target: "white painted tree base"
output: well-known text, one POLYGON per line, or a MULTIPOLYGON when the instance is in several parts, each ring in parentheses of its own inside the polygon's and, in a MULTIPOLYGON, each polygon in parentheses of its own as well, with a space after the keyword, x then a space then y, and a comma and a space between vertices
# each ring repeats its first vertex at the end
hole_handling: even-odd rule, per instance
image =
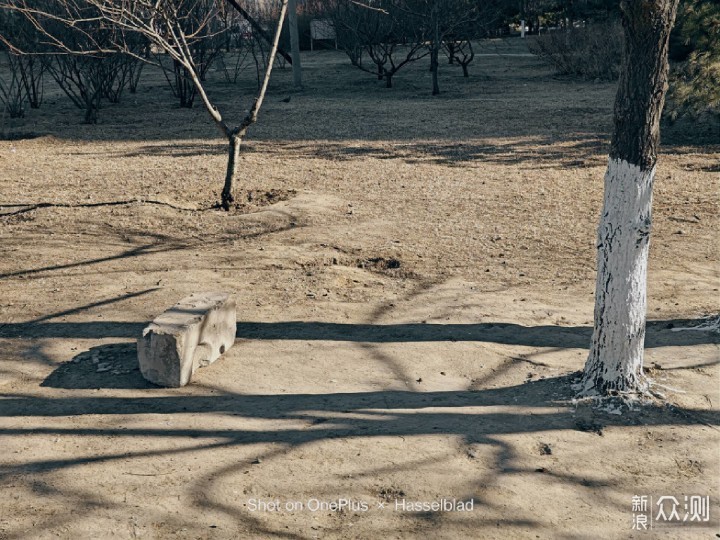
POLYGON ((593 334, 589 357, 586 362, 582 384, 582 392, 587 395, 606 394, 610 392, 646 392, 647 382, 642 371, 647 301, 646 293, 649 240, 651 224, 652 191, 655 168, 645 171, 623 160, 610 158, 605 178, 605 195, 598 233, 598 260, 593 334))

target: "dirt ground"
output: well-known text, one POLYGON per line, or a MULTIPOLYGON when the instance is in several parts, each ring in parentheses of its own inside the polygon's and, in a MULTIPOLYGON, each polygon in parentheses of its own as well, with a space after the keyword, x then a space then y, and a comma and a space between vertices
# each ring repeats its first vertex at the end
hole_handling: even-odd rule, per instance
MULTIPOLYGON (((465 81, 459 67, 442 66, 441 95, 433 99, 425 62, 398 73, 393 90, 355 69, 340 53, 321 51, 304 55, 306 89, 292 93, 289 69, 277 71, 264 109, 241 158, 241 208, 227 213, 209 208, 219 199, 226 150, 203 109, 180 110, 160 74, 149 68, 138 92, 102 109, 98 125, 88 126, 66 98, 49 88, 43 107, 23 120, 4 120, 0 136, 0 320, 0 538, 631 538, 712 538, 720 531, 719 334, 690 328, 720 310, 718 220, 720 146, 663 146, 657 177, 649 275, 649 317, 646 366, 662 399, 619 410, 574 400, 573 375, 583 367, 592 328, 596 233, 615 85, 558 78, 517 42, 485 42, 465 81), (200 370, 185 389, 162 389, 145 382, 137 368, 135 341, 148 321, 192 291, 232 291, 238 302, 238 341, 216 364, 200 370), (634 495, 652 497, 710 497, 710 522, 632 530, 634 495), (439 512, 401 504, 458 500, 473 510, 439 512)), ((251 100, 253 73, 233 86, 211 71, 209 88, 228 118, 238 119, 251 100)))

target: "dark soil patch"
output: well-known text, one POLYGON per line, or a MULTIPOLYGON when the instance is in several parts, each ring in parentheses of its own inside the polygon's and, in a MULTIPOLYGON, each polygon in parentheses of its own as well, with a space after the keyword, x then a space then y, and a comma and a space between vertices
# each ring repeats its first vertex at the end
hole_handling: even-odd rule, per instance
MULTIPOLYGON (((261 208, 284 201, 289 200, 297 195, 296 190, 277 189, 263 190, 253 189, 240 194, 230 206, 228 212, 236 214, 245 214, 254 212, 261 208)), ((221 204, 216 202, 212 208, 223 210, 221 204)))
POLYGON ((361 268, 377 272, 385 272, 393 270, 399 270, 403 264, 397 259, 392 257, 388 258, 382 257, 373 257, 359 260, 357 264, 358 268, 361 268))

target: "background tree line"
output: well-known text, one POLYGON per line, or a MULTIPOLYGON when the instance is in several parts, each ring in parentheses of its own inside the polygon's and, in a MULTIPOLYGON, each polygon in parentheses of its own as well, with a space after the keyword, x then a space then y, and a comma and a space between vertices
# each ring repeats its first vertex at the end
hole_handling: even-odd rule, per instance
MULTIPOLYGON (((377 77, 390 89, 398 72, 412 63, 425 58, 432 73, 432 94, 441 92, 438 73, 442 63, 457 67, 468 78, 475 55, 473 45, 480 39, 507 35, 525 21, 530 49, 552 63, 559 74, 611 81, 618 78, 623 46, 619 1, 613 0, 456 0, 306 0, 298 5, 300 48, 309 48, 311 19, 331 19, 336 29, 338 46, 346 53, 352 65, 377 77)), ((73 28, 35 16, 35 22, 11 7, 29 6, 41 13, 63 13, 63 6, 72 6, 77 15, 91 12, 93 2, 37 0, 3 3, 0 7, 0 36, 7 36, 3 45, 7 68, 0 76, 0 100, 8 117, 23 117, 28 108, 41 107, 45 77, 50 77, 83 113, 85 122, 95 122, 103 102, 118 103, 125 91, 135 93, 144 66, 150 62, 159 65, 181 108, 194 106, 198 90, 186 68, 159 48, 143 33, 114 28, 107 21, 87 16, 73 28), (55 39, 43 39, 41 28, 46 28, 55 39)), ((281 4, 276 1, 215 2, 211 0, 179 0, 172 2, 185 36, 191 36, 188 52, 202 82, 214 65, 226 82, 237 83, 245 71, 254 72, 258 88, 269 56, 270 38, 281 4), (246 16, 232 6, 240 5, 246 16)), ((702 116, 712 124, 720 121, 720 4, 698 0, 682 0, 671 40, 671 86, 665 118, 670 122, 702 116)), ((283 65, 289 60, 290 38, 286 20, 280 39, 278 61, 283 65)), ((137 10, 143 2, 131 1, 127 4, 137 10)))

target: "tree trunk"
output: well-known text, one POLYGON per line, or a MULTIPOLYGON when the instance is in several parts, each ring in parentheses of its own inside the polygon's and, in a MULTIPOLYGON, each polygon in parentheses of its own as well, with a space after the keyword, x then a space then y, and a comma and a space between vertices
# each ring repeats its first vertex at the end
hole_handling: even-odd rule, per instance
POLYGON ((300 56, 300 51, 296 0, 289 0, 288 7, 288 21, 290 37, 292 60, 293 78, 294 89, 302 89, 302 70, 300 56))
POLYGON ((393 75, 389 72, 385 71, 386 88, 392 88, 392 79, 393 75))
POLYGON ((101 94, 99 89, 95 89, 93 96, 87 96, 85 102, 85 109, 84 124, 97 124, 100 106, 100 100, 101 94))
POLYGON ((439 51, 435 43, 434 45, 433 43, 431 51, 431 62, 432 84, 432 95, 438 95, 440 92, 438 80, 438 73, 439 63, 438 56, 439 51))
MULTIPOLYGON (((221 196, 221 207, 227 211, 234 200, 235 179, 236 175, 241 143, 250 126, 256 122, 265 97, 273 69, 274 61, 277 51, 284 20, 287 12, 288 0, 282 0, 279 18, 269 54, 267 67, 262 85, 254 102, 245 118, 239 126, 232 130, 228 128, 218 110, 211 103, 203 87, 199 82, 196 76, 192 79, 208 111, 219 128, 228 139, 228 161, 225 182, 221 196)), ((194 76, 194 70, 190 73, 194 76)))
POLYGON ((239 159, 239 155, 242 138, 232 134, 229 138, 228 151, 228 159, 226 175, 224 186, 221 197, 221 204, 224 210, 229 210, 231 202, 234 202, 234 195, 235 180, 237 169, 237 163, 239 159))
POLYGON ((135 94, 137 90, 140 78, 140 76, 145 65, 145 63, 140 61, 136 61, 130 69, 129 78, 129 87, 130 93, 135 94))
POLYGON ((440 38, 439 23, 439 15, 437 12, 438 6, 436 5, 433 12, 434 26, 434 32, 433 39, 431 43, 431 61, 432 83, 432 95, 438 95, 440 92, 438 80, 439 56, 440 47, 442 46, 440 38))
POLYGON ((463 75, 465 78, 469 78, 469 74, 468 65, 467 63, 462 63, 463 75))
POLYGON ((84 124, 97 124, 98 116, 98 112, 97 108, 93 105, 88 105, 85 111, 84 120, 84 124))
POLYGON ((179 104, 181 108, 192 108, 193 106, 196 92, 196 87, 191 78, 187 68, 183 67, 179 61, 173 61, 175 81, 175 90, 179 99, 179 104))
POLYGON ((593 337, 583 376, 583 391, 588 394, 616 392, 642 392, 647 388, 642 369, 647 297, 646 293, 652 194, 659 139, 659 125, 667 84, 668 64, 667 59, 669 35, 674 21, 678 0, 629 0, 621 3, 625 42, 625 56, 615 103, 613 136, 605 182, 604 202, 598 233, 597 273, 593 337))

